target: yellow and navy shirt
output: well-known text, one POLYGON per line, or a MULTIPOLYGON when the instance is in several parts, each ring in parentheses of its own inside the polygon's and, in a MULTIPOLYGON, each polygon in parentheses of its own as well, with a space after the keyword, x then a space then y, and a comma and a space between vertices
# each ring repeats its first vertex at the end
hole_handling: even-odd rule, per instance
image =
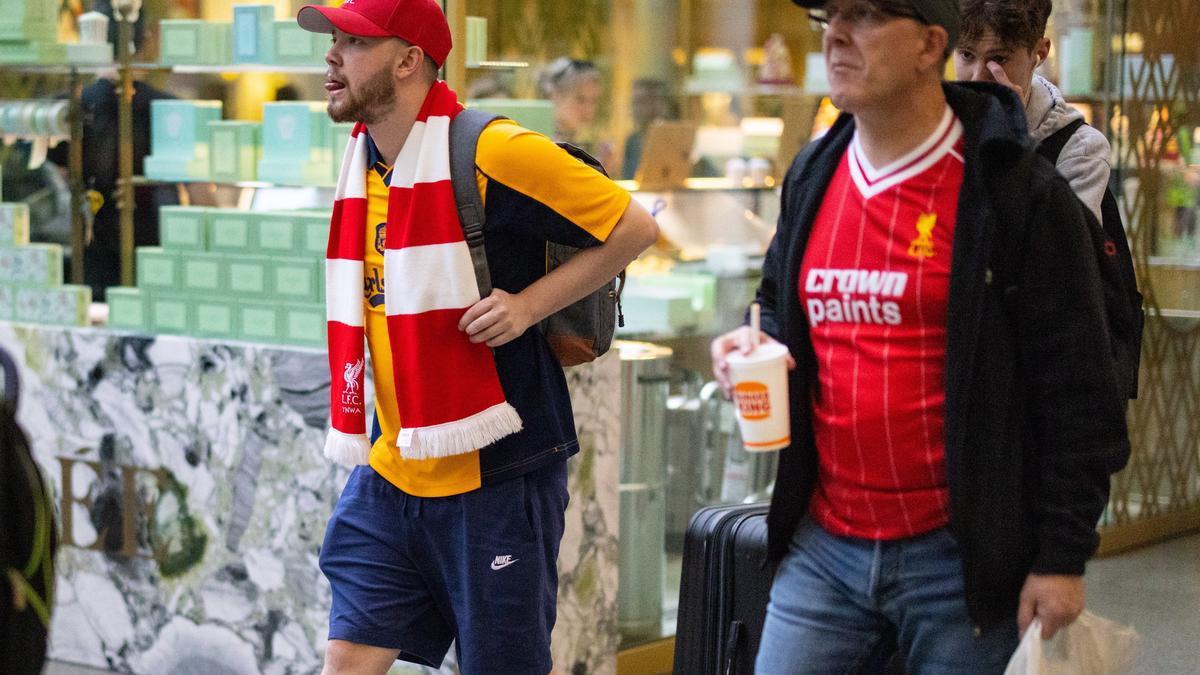
MULTIPOLYGON (((388 481, 405 492, 422 498, 458 494, 510 478, 573 455, 579 449, 564 372, 537 326, 533 326, 520 337, 494 350, 498 373, 507 401, 515 407, 523 422, 523 430, 482 449, 462 455, 424 460, 403 460, 394 442, 403 424, 397 407, 384 300, 383 250, 385 242, 390 168, 372 145, 367 180, 368 211, 364 283, 365 329, 372 362, 376 404, 369 464, 388 481)), ((603 243, 627 208, 632 197, 603 175, 567 154, 545 136, 529 131, 508 120, 496 120, 481 133, 476 153, 476 177, 485 208, 485 248, 494 287, 517 294, 545 274, 545 242, 550 241, 581 248, 603 243)))

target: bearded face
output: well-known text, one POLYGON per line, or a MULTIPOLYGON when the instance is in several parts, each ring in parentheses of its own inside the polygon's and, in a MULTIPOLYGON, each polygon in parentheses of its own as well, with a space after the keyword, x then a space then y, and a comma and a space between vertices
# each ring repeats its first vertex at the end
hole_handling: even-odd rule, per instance
POLYGON ((388 64, 379 68, 360 82, 356 82, 331 76, 331 81, 340 82, 342 88, 329 91, 330 99, 326 110, 333 122, 360 122, 370 125, 376 122, 394 105, 396 96, 394 82, 392 76, 392 66, 388 64))

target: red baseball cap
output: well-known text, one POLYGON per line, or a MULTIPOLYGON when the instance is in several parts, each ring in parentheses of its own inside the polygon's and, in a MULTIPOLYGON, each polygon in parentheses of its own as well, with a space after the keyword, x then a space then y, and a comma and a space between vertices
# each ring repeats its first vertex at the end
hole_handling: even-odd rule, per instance
POLYGON ((331 34, 335 28, 347 34, 362 37, 396 37, 421 48, 439 67, 444 63, 452 47, 452 40, 448 23, 439 3, 434 0, 346 0, 341 7, 310 5, 301 8, 297 15, 297 23, 306 31, 331 34))

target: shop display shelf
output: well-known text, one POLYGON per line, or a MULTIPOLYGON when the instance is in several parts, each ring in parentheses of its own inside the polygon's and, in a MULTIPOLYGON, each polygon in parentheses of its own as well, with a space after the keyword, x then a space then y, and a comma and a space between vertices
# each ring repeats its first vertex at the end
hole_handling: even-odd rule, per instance
POLYGON ((190 180, 165 180, 149 178, 142 176, 134 176, 131 181, 134 186, 188 183, 211 184, 251 189, 261 189, 283 187, 298 187, 331 188, 335 187, 334 183, 324 184, 284 184, 261 181, 226 181, 206 179, 190 180))

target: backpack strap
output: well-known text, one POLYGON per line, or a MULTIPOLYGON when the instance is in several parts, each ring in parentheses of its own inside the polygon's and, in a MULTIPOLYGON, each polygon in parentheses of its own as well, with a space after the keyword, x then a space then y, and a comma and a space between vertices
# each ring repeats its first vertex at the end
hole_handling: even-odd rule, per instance
POLYGON ((492 284, 484 246, 483 231, 485 220, 484 207, 475 174, 478 139, 482 132, 490 123, 504 117, 478 110, 464 109, 450 123, 449 134, 450 175, 456 207, 470 253, 481 300, 492 293, 492 284))
POLYGON ((1050 161, 1052 165, 1057 165, 1058 159, 1064 147, 1077 130, 1086 124, 1083 119, 1076 119, 1064 127, 1042 140, 1037 149, 1038 153, 1050 161))

